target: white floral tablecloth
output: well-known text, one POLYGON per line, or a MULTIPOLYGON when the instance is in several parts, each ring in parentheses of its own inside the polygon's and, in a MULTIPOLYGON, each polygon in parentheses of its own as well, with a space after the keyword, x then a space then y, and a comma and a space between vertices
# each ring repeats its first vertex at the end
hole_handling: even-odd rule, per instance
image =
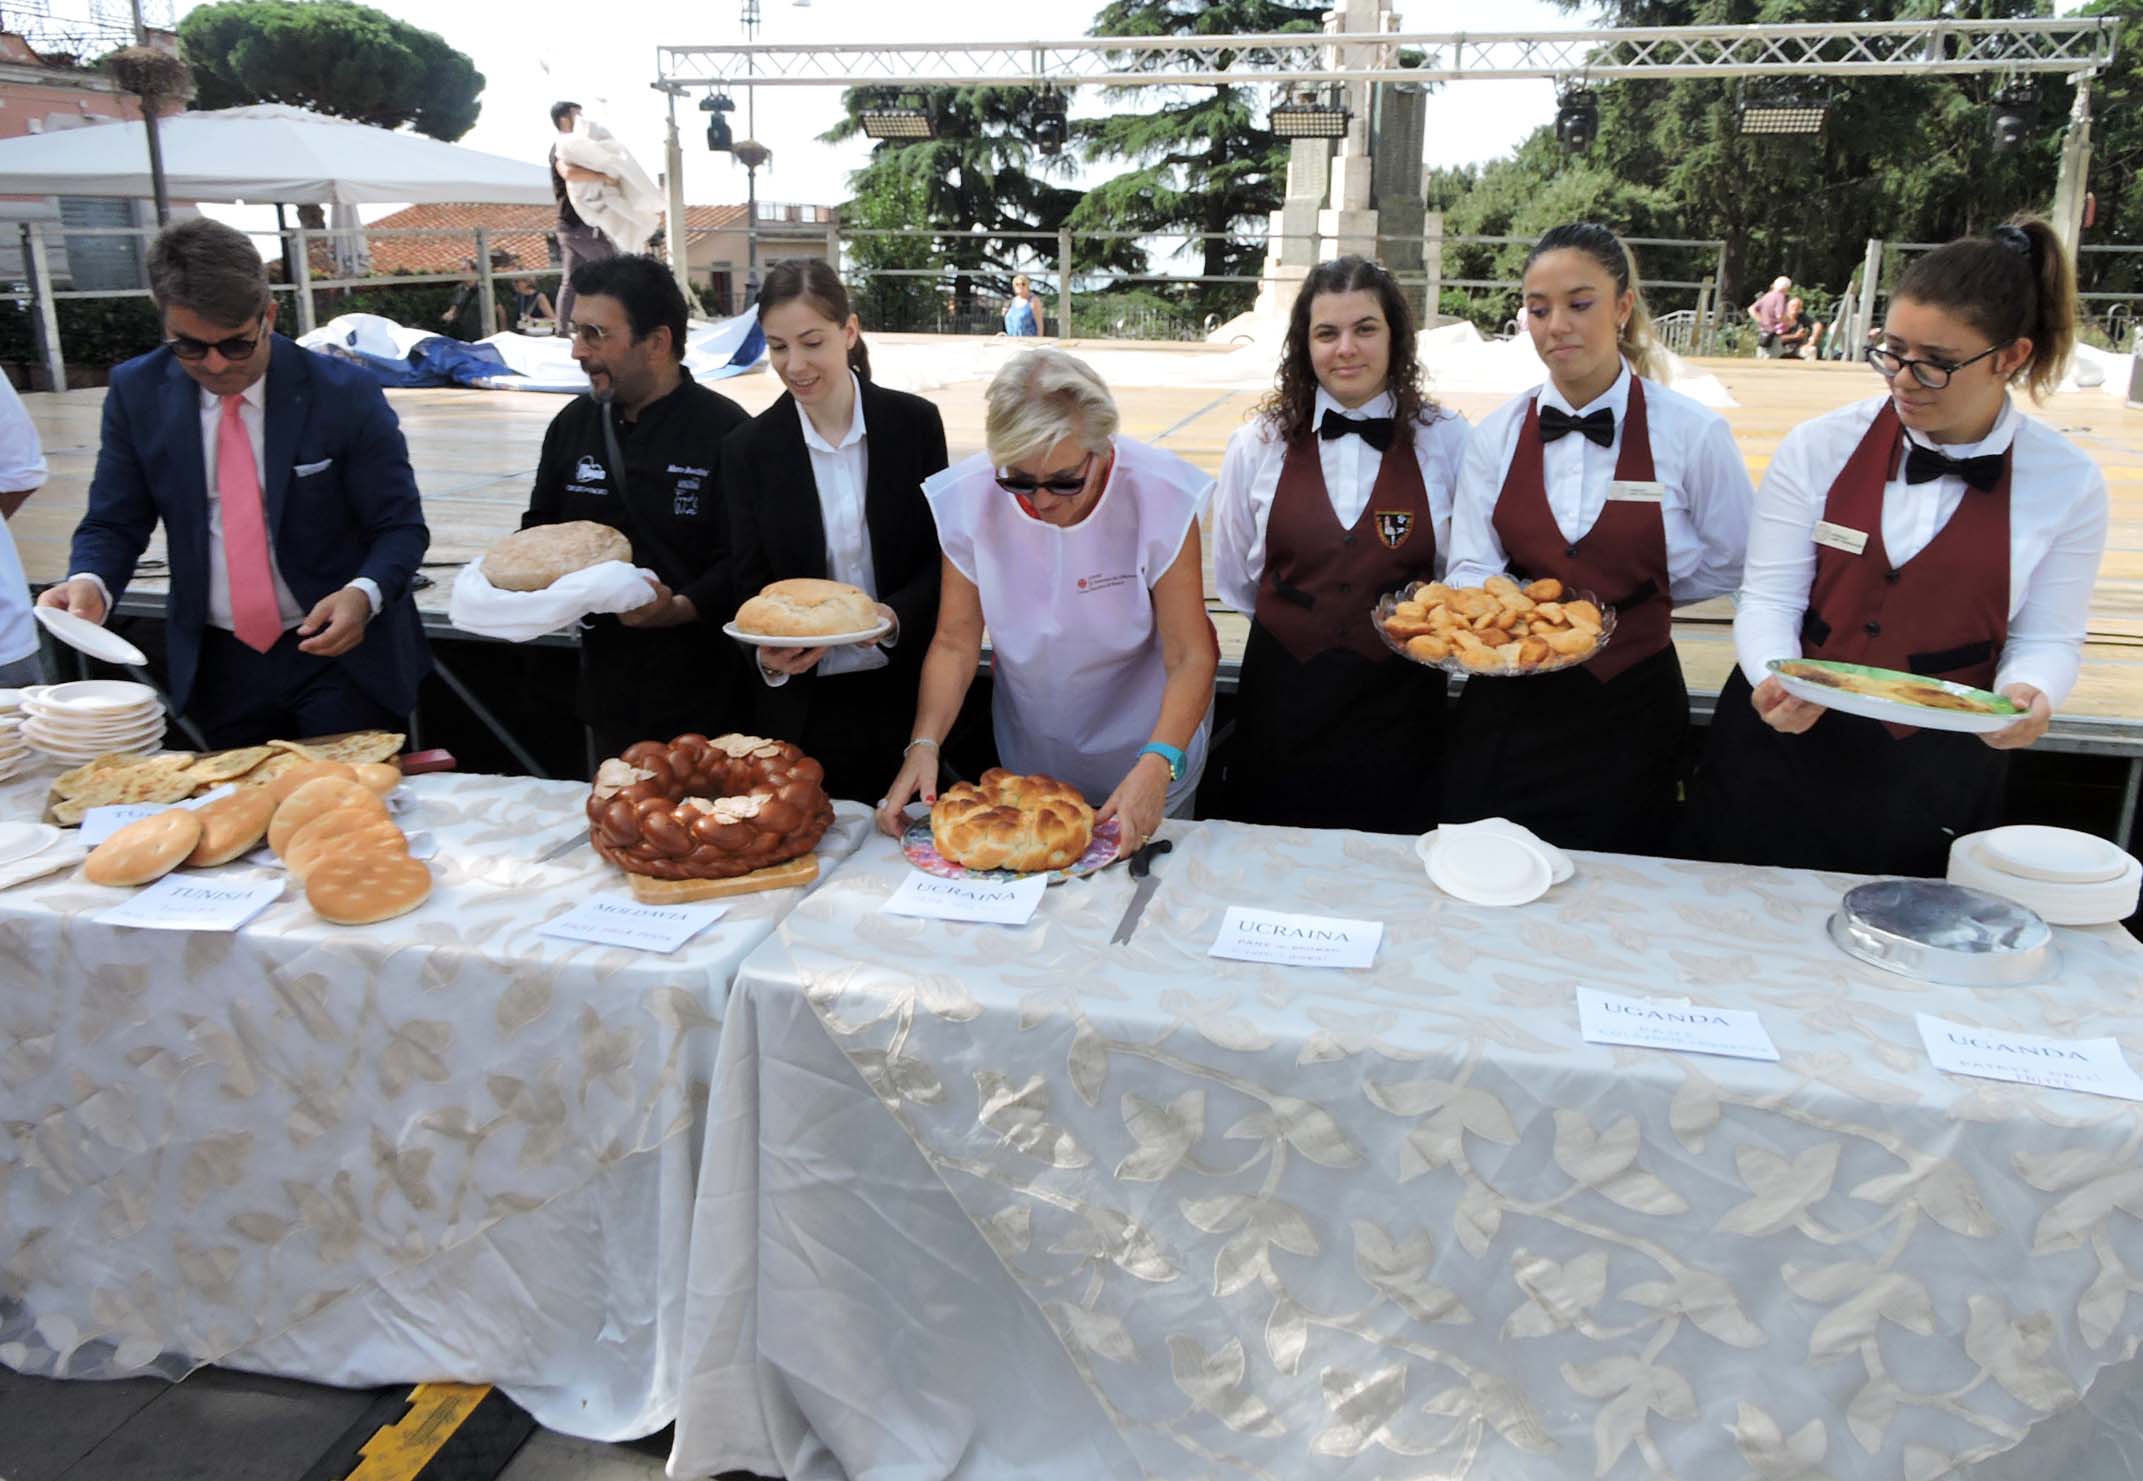
MULTIPOLYGON (((624 877, 583 847, 550 864, 534 861, 581 819, 584 785, 452 774, 413 779, 403 825, 438 837, 435 894, 413 914, 366 928, 325 925, 293 890, 235 935, 116 929, 88 918, 130 893, 87 884, 73 870, 0 893, 0 1362, 25 1373, 94 1377, 180 1373, 208 1361, 349 1386, 436 1378, 497 1382, 549 1427, 608 1440, 648 1434, 672 1418, 690 1211, 718 1030, 733 969, 803 892, 793 889, 735 899, 724 918, 670 957, 538 937, 535 928, 595 893, 625 890, 624 877)), ((0 817, 32 817, 40 807, 49 770, 0 790, 0 817)), ((868 826, 864 810, 846 805, 820 853, 828 864, 856 846, 868 826)), ((270 875, 239 863, 219 873, 270 875)))
MULTIPOLYGON (((1106 944, 1132 889, 1122 869, 1052 890, 1029 927, 950 926, 876 913, 907 867, 887 840, 872 838, 743 965, 720 1053, 695 1230, 674 1476, 745 1465, 789 1475, 1016 1476, 1907 1478, 1995 1474, 2072 1419, 2065 1446, 2129 1425, 2143 1308, 2143 1105, 1940 1074, 1926 1063, 1914 1012, 2044 1035, 2113 1035, 2143 1064, 2143 948, 2117 931, 2059 930, 2060 975, 2043 986, 1983 992, 1923 985, 1844 958, 1823 928, 1849 877, 1579 854, 1577 877, 1522 910, 1465 907, 1428 886, 1407 840, 1206 823, 1173 825, 1160 890, 1130 946, 1106 944), (1578 1037, 1577 985, 1761 1011, 1781 1064, 1588 1046, 1578 1037), (1382 920, 1388 928, 1373 971, 1288 970, 1207 957, 1228 904, 1382 920)), ((2131 1475, 2116 1442, 2087 1467, 2033 1459, 2022 1475, 2131 1475)))

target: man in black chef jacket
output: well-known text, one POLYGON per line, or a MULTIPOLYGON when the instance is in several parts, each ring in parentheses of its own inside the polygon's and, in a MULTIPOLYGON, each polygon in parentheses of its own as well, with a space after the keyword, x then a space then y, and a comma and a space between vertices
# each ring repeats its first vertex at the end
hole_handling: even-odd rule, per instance
POLYGON ((666 740, 689 731, 718 734, 735 724, 745 673, 736 649, 719 631, 740 600, 729 586, 727 531, 718 479, 721 441, 749 417, 735 402, 695 383, 682 364, 687 314, 685 299, 667 267, 649 256, 631 255, 582 264, 573 272, 573 356, 590 377, 592 393, 576 397, 550 424, 523 527, 582 519, 611 525, 630 538, 634 562, 661 578, 654 600, 634 611, 585 619, 577 710, 594 733, 601 760, 642 739, 666 740))

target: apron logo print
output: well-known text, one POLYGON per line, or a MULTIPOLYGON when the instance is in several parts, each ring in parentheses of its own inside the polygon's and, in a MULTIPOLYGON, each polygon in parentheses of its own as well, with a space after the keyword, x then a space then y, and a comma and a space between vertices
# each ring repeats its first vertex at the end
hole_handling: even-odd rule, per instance
POLYGON ((1087 589, 1089 581, 1085 578, 1080 578, 1077 582, 1077 588, 1082 591, 1087 589))
POLYGON ((1415 517, 1410 511, 1376 511, 1376 525, 1380 538, 1387 548, 1396 549, 1403 545, 1410 536, 1415 517))
POLYGON ((575 479, 584 482, 607 482, 607 472, 601 463, 592 456, 583 454, 579 459, 574 472, 575 479))
POLYGON ((699 509, 699 494, 695 491, 680 489, 674 493, 673 508, 673 515, 679 517, 697 516, 699 509))

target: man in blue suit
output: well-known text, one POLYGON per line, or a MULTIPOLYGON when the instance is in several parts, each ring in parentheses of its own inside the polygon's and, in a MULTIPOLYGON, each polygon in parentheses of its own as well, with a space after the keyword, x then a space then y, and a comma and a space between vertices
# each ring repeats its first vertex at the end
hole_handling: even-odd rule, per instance
POLYGON ((154 242, 148 269, 166 335, 164 347, 114 369, 104 407, 101 444, 86 514, 74 533, 69 581, 45 591, 39 601, 100 623, 125 587, 158 520, 164 524, 170 574, 165 645, 173 703, 218 747, 371 728, 403 729, 431 660, 409 587, 429 540, 403 434, 382 393, 365 373, 273 335, 276 312, 260 257, 244 234, 205 218, 172 226, 154 242))

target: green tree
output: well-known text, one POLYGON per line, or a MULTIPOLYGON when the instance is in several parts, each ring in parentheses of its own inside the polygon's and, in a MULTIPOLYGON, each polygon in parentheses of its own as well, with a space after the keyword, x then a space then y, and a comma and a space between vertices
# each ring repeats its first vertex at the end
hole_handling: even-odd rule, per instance
MULTIPOLYGON (((1170 90, 1169 101, 1152 107, 1156 88, 1110 89, 1108 97, 1137 101, 1138 107, 1077 126, 1089 161, 1130 161, 1134 166, 1099 183, 1078 206, 1072 223, 1094 229, 1132 230, 1157 235, 1183 231, 1215 234, 1196 246, 1206 276, 1254 276, 1263 269, 1264 244, 1236 234, 1244 222, 1261 219, 1283 203, 1288 147, 1259 122, 1263 88, 1224 85, 1170 90)), ((1097 15, 1091 36, 1198 36, 1319 31, 1327 0, 1110 0, 1097 15)), ((1196 294, 1200 307, 1219 310, 1247 305, 1250 285, 1206 284, 1196 294)), ((1213 55, 1216 67, 1257 66, 1270 60, 1267 52, 1249 49, 1213 55)), ((1142 71, 1163 65, 1148 53, 1129 53, 1121 60, 1142 71)))
POLYGON ((196 80, 195 105, 208 110, 262 102, 289 104, 386 128, 406 126, 447 142, 465 135, 478 117, 485 79, 468 58, 437 35, 350 0, 223 0, 190 11, 179 24, 180 42, 196 80))
MULTIPOLYGON (((852 236, 845 242, 844 255, 863 281, 851 298, 866 328, 916 329, 932 321, 938 303, 938 289, 933 276, 902 276, 933 270, 937 253, 930 237, 922 235, 852 236)), ((915 181, 903 175, 888 175, 842 210, 843 224, 851 228, 894 229, 915 227, 926 220, 924 193, 915 181)))
MULTIPOLYGON (((2084 233, 2085 244, 2143 246, 2143 0, 2095 0, 2081 8, 2084 14, 2121 16, 2113 65, 2096 79, 2092 93, 2093 149, 2088 182, 2097 200, 2096 224, 2084 233)), ((2088 291, 2129 292, 2143 290, 2143 253, 2086 254, 2079 265, 2083 286, 2088 291)))

